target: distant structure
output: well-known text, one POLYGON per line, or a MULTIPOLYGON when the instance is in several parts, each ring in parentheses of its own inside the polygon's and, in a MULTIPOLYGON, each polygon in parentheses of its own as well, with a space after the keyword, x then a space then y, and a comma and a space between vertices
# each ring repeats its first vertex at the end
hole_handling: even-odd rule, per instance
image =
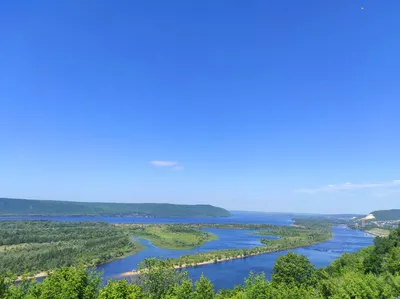
POLYGON ((362 219, 362 227, 364 228, 366 223, 366 219, 362 219))

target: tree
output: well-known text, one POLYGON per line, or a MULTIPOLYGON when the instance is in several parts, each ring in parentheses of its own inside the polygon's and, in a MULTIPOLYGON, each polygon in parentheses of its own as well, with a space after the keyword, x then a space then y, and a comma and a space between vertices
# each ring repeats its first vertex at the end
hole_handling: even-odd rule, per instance
POLYGON ((144 260, 139 266, 140 275, 139 278, 139 282, 148 298, 154 299, 158 299, 162 298, 168 294, 170 294, 172 289, 177 285, 181 285, 183 281, 187 279, 188 275, 186 271, 176 271, 171 264, 163 260, 154 258, 150 258, 144 260))
POLYGON ((84 267, 65 267, 51 273, 49 276, 40 283, 30 289, 27 298, 44 299, 63 299, 67 298, 72 299, 97 299, 98 291, 100 284, 100 278, 99 274, 92 272, 88 272, 84 267))
POLYGON ((381 237, 377 236, 379 237, 375 237, 374 242, 375 248, 375 252, 378 254, 385 254, 389 252, 393 246, 394 244, 394 240, 391 238, 385 237, 381 237))
POLYGON ((264 298, 266 297, 267 289, 269 284, 267 280, 266 279, 265 274, 257 275, 252 274, 254 273, 250 273, 248 278, 245 279, 244 290, 245 293, 248 298, 264 298))
POLYGON ((126 279, 118 281, 108 281, 107 285, 100 290, 99 299, 142 299, 146 298, 143 291, 139 285, 133 284, 128 284, 126 279))
POLYGON ((195 286, 195 299, 210 299, 214 298, 215 294, 214 291, 214 287, 210 280, 209 280, 202 274, 199 280, 200 281, 196 281, 195 286))
POLYGON ((301 285, 307 285, 311 286, 315 285, 317 281, 316 276, 316 270, 307 257, 290 252, 286 256, 282 256, 278 258, 273 268, 272 283, 280 283, 300 286, 301 285))
POLYGON ((385 265, 387 270, 392 274, 394 275, 396 274, 400 274, 400 247, 394 247, 388 255, 385 265))
POLYGON ((367 273, 371 273, 378 274, 382 272, 383 256, 382 254, 379 254, 374 250, 371 254, 364 259, 363 266, 366 274, 367 273))
POLYGON ((387 297, 383 297, 382 289, 378 277, 372 274, 366 274, 355 272, 349 271, 338 277, 334 277, 327 280, 321 281, 319 285, 320 293, 326 298, 332 298, 336 299, 347 298, 363 298, 367 299, 384 298, 389 298, 387 297))
POLYGON ((179 286, 179 284, 174 285, 174 286, 170 291, 163 299, 190 299, 194 298, 193 285, 192 281, 189 279, 184 279, 179 286))

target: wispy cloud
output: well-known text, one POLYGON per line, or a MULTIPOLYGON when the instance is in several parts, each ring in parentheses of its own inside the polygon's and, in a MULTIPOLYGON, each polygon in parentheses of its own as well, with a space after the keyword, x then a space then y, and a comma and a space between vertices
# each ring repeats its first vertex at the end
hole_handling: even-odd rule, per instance
POLYGON ((315 188, 306 188, 295 190, 296 192, 301 193, 313 194, 320 193, 333 192, 348 191, 357 190, 372 189, 389 188, 400 187, 400 180, 394 180, 386 182, 366 183, 346 183, 342 184, 328 185, 323 187, 315 188))
POLYGON ((154 160, 156 161, 152 161, 149 163, 155 166, 162 167, 170 167, 177 166, 179 163, 176 161, 154 160))
POLYGON ((168 168, 172 170, 179 171, 184 170, 184 168, 178 161, 160 160, 153 160, 155 161, 150 161, 150 164, 154 166, 159 167, 168 168))

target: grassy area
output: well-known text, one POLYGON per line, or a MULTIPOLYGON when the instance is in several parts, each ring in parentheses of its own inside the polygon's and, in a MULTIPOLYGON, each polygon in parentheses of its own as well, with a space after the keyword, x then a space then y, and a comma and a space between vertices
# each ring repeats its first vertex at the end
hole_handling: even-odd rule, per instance
POLYGON ((178 225, 120 225, 129 229, 129 232, 135 236, 149 240, 156 246, 161 248, 182 250, 195 248, 201 246, 206 242, 217 239, 216 235, 192 228, 178 225))
POLYGON ((389 235, 390 231, 385 229, 377 228, 373 228, 371 229, 366 231, 366 232, 371 234, 375 236, 385 236, 385 237, 389 235))

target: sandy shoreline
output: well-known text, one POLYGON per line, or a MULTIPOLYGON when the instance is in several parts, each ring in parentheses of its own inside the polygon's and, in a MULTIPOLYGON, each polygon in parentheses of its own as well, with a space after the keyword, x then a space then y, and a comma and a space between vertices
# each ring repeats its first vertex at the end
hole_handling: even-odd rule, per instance
MULTIPOLYGON (((293 249, 295 248, 286 248, 284 249, 278 249, 265 252, 256 253, 245 255, 240 255, 228 258, 219 259, 215 259, 197 263, 195 264, 187 264, 189 265, 184 264, 180 266, 174 265, 174 269, 178 270, 181 269, 190 268, 207 265, 212 264, 220 263, 233 260, 242 259, 254 256, 276 252, 293 249)), ((116 276, 118 278, 125 278, 140 275, 140 271, 135 269, 134 270, 122 273, 116 276)), ((303 247, 310 246, 318 243, 313 244, 308 245, 304 246, 300 246, 303 247)), ((297 248, 299 247, 294 247, 297 248)))
MULTIPOLYGON (((40 272, 35 275, 27 277, 28 280, 43 278, 44 278, 48 276, 50 272, 48 272, 42 271, 44 272, 40 272)), ((16 282, 19 282, 23 280, 23 276, 22 275, 17 277, 16 282)))

